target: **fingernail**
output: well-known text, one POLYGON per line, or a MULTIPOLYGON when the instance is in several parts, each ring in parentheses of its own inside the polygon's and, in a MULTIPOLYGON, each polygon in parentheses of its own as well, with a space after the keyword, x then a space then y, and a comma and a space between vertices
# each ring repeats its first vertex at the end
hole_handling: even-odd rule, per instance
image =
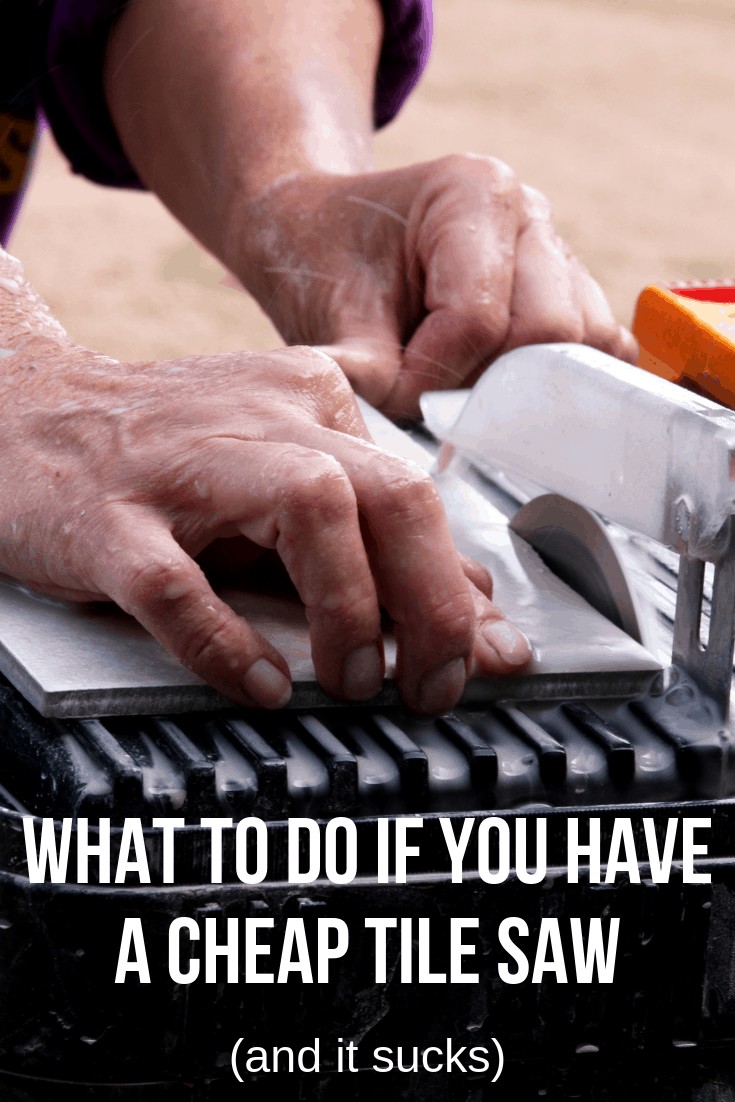
POLYGON ((482 638, 497 654, 500 659, 507 664, 520 666, 528 661, 532 655, 532 647, 526 636, 516 627, 507 620, 500 620, 486 623, 482 626, 481 631, 482 638))
POLYGON ((251 696, 261 705, 268 708, 280 708, 285 706, 290 700, 292 693, 291 681, 275 665, 264 657, 255 661, 246 672, 243 679, 243 686, 246 692, 251 696))
POLYGON ((361 701, 370 699, 376 695, 382 687, 383 679, 383 662, 382 655, 378 647, 374 644, 360 647, 349 653, 343 661, 341 682, 343 695, 349 699, 361 701))
POLYGON ((419 684, 418 701, 421 711, 432 714, 441 712, 453 706, 460 697, 463 691, 466 679, 466 669, 464 659, 457 658, 431 670, 423 676, 419 684))

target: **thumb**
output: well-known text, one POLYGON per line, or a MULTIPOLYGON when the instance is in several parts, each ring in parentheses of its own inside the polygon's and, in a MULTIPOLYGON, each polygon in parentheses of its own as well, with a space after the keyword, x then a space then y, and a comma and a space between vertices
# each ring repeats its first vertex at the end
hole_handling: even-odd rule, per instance
POLYGON ((330 345, 319 345, 320 349, 337 362, 357 394, 377 408, 381 407, 395 385, 401 368, 403 352, 400 336, 394 326, 381 318, 345 326, 330 345))

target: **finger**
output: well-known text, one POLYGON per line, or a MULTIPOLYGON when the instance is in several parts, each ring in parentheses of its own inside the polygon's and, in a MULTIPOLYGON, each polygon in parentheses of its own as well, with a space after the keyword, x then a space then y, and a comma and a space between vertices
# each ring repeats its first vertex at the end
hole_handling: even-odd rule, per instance
POLYGON ((498 354, 506 339, 510 315, 506 308, 496 307, 484 309, 470 306, 464 310, 444 308, 436 309, 421 324, 405 350, 402 369, 391 391, 382 404, 382 411, 393 418, 418 416, 420 395, 429 390, 459 389, 467 385, 467 379, 475 373, 480 365, 485 366, 498 354))
POLYGON ((315 429, 313 445, 334 454, 350 478, 363 521, 364 538, 381 602, 394 621, 398 650, 396 678, 403 701, 412 709, 426 713, 437 713, 453 706, 462 694, 472 655, 475 635, 475 616, 470 587, 451 537, 441 502, 431 479, 418 468, 367 443, 324 429, 315 429))
POLYGON ((475 667, 478 673, 497 676, 519 672, 532 658, 532 648, 526 636, 492 603, 492 576, 484 566, 456 552, 434 484, 405 463, 375 449, 339 439, 339 434, 328 432, 321 446, 337 452, 355 487, 358 503, 366 518, 373 547, 372 561, 382 600, 394 620, 399 648, 399 685, 405 702, 420 712, 438 712, 452 707, 463 691, 467 670, 475 667), (472 603, 475 616, 471 663, 463 668, 451 654, 461 648, 462 630, 454 634, 467 612, 467 594, 472 603), (399 484, 413 511, 404 524, 399 511, 394 529, 385 526, 397 504, 390 499, 399 484), (457 590, 454 599, 447 575, 457 562, 469 585, 469 590, 457 590), (421 505, 421 491, 427 495, 427 505, 421 505), (364 468, 372 460, 373 470, 364 468))
POLYGON ((493 580, 489 571, 485 566, 466 556, 460 554, 460 559, 464 572, 470 583, 484 595, 488 600, 492 600, 493 590, 493 580))
POLYGON ((620 326, 615 319, 602 289, 582 264, 575 260, 575 271, 578 301, 582 312, 584 324, 583 343, 620 358, 627 358, 630 334, 620 326))
POLYGON ((223 694, 244 705, 279 708, 287 704, 291 694, 290 674, 284 657, 214 594, 200 569, 182 549, 159 519, 146 510, 129 507, 107 517, 104 552, 95 558, 92 575, 100 589, 141 623, 180 662, 223 694))
POLYGON ((621 340, 620 348, 617 354, 620 358, 631 364, 638 364, 640 353, 640 347, 634 335, 626 327, 621 326, 620 332, 621 340))
POLYGON ((525 634, 508 620, 500 610, 473 584, 472 589, 476 615, 477 627, 473 659, 473 674, 479 676, 499 676, 516 674, 527 665, 533 656, 532 646, 525 634))
POLYGON ((515 250, 521 212, 521 192, 516 178, 507 166, 490 158, 462 156, 445 158, 438 163, 415 203, 408 230, 416 267, 423 274, 425 317, 407 345, 402 370, 383 406, 390 414, 417 413, 419 395, 428 388, 458 387, 479 364, 492 358, 504 344, 509 326, 515 250))
POLYGON ((578 298, 578 284, 576 264, 570 251, 554 228, 548 203, 544 196, 532 189, 524 187, 525 205, 525 221, 518 238, 514 284, 511 305, 511 322, 504 351, 529 344, 561 341, 580 342, 584 336, 584 314, 578 298))
POLYGON ((356 392, 363 398, 377 408, 381 407, 394 385, 401 368, 403 351, 398 334, 388 326, 376 324, 363 333, 363 325, 348 328, 334 343, 320 346, 321 350, 331 357, 337 363, 356 392))
POLYGON ((402 346, 400 327, 392 293, 381 284, 379 276, 370 266, 361 265, 361 269, 353 273, 353 278, 340 286, 322 323, 323 339, 318 347, 337 363, 358 394, 374 406, 380 407, 393 386, 401 366, 402 346))
POLYGON ((197 481, 205 480, 211 487, 210 508, 220 524, 237 524, 241 533, 260 546, 276 549, 304 605, 309 623, 313 662, 317 678, 325 690, 336 697, 365 701, 378 693, 383 683, 384 665, 378 596, 365 549, 355 495, 347 474, 333 456, 292 444, 219 440, 197 458, 197 481))

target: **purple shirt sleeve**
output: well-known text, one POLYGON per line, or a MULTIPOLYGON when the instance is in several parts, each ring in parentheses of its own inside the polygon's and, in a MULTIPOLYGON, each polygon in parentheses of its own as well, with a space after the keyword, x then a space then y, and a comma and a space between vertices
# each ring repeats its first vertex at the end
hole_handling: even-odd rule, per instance
MULTIPOLYGON (((46 0, 47 69, 41 83, 42 106, 58 142, 74 170, 101 184, 136 187, 141 185, 121 146, 105 103, 102 80, 103 57, 109 31, 127 0, 46 0)), ((376 127, 382 127, 395 116, 418 80, 428 59, 432 30, 431 0, 380 0, 383 9, 385 29, 377 77, 374 116, 376 127)))
POLYGON ((380 129, 394 118, 416 84, 428 61, 433 29, 431 0, 381 0, 385 28, 376 81, 376 94, 374 108, 375 125, 380 129))

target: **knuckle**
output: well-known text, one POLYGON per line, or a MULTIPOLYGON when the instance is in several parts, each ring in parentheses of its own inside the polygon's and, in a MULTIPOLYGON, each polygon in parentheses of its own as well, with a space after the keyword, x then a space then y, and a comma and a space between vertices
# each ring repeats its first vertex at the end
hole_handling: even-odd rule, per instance
POLYGON ((298 345, 289 350, 298 359, 315 370, 320 370, 339 375, 341 373, 337 362, 324 351, 316 346, 306 345, 298 345))
POLYGON ((571 313, 542 313, 536 315, 528 325, 523 339, 528 343, 544 343, 549 342, 580 343, 584 337, 584 324, 581 316, 571 313))
POLYGON ((488 596, 492 596, 493 584, 493 578, 488 568, 482 564, 465 556, 460 556, 464 572, 467 578, 484 594, 488 596))
POLYGON ((434 482, 427 473, 409 463, 386 456, 383 465, 383 477, 371 486, 375 502, 384 514, 388 513, 407 524, 417 521, 441 509, 440 501, 434 482))
POLYGON ((464 339, 483 353, 494 349, 505 341, 510 324, 510 304, 495 300, 483 304, 474 311, 463 311, 458 318, 458 331, 464 335, 464 339))
POLYGON ((368 590, 361 594, 350 588, 349 592, 332 593, 325 595, 307 606, 310 621, 317 617, 329 619, 337 628, 340 638, 350 638, 355 635, 364 635, 368 627, 371 634, 375 634, 379 625, 379 614, 375 593, 368 590))
POLYGON ((440 648, 454 652, 469 652, 473 643, 475 627, 475 614, 474 605, 469 592, 454 593, 449 596, 443 595, 429 603, 423 611, 423 617, 432 636, 440 648))
POLYGON ((520 185, 514 170, 505 162, 492 156, 466 152, 449 154, 438 159, 435 163, 435 171, 439 182, 452 185, 471 180, 481 185, 483 189, 491 193, 497 198, 515 198, 520 195, 520 185))
POLYGON ((153 560, 142 563, 136 563, 129 571, 125 580, 125 590, 128 601, 133 607, 151 607, 162 601, 176 600, 188 594, 192 588, 188 569, 181 563, 163 560, 153 560))
POLYGON ((513 186, 517 186, 517 177, 510 165, 498 158, 489 155, 470 152, 447 154, 439 159, 438 163, 448 171, 464 174, 468 172, 476 172, 481 173, 486 177, 491 176, 498 182, 506 181, 513 186))
POLYGON ((344 382, 344 375, 336 361, 319 348, 306 345, 297 345, 276 354, 289 364, 294 374, 301 380, 306 380, 313 384, 327 383, 332 386, 339 385, 344 382))
POLYGON ((205 671, 222 665, 221 658, 225 651, 237 652, 234 646, 233 631, 228 619, 223 618, 181 639, 178 656, 183 665, 194 671, 205 671))
POLYGON ((478 159, 492 185, 494 192, 498 194, 516 195, 520 188, 519 180, 510 165, 500 159, 491 157, 483 157, 478 159))
POLYGON ((550 319, 549 324, 554 335, 553 339, 560 342, 581 343, 584 336, 584 324, 580 317, 575 318, 569 317, 561 319, 550 319))
POLYGON ((551 220, 552 216, 552 210, 550 202, 544 193, 531 185, 521 184, 521 190, 526 214, 529 218, 533 218, 547 220, 551 220))
POLYGON ((599 323, 586 326, 583 339, 585 343, 602 351, 615 352, 619 349, 621 343, 618 327, 613 323, 599 323))
POLYGON ((298 465, 296 478, 291 470, 288 480, 281 489, 281 505, 285 512, 317 517, 322 521, 329 519, 335 521, 353 513, 356 507, 354 491, 346 472, 334 457, 318 452, 308 452, 298 465))
POLYGON ((435 161, 433 167, 435 176, 444 176, 453 179, 456 177, 462 177, 465 168, 471 156, 464 153, 451 153, 442 156, 435 161))

